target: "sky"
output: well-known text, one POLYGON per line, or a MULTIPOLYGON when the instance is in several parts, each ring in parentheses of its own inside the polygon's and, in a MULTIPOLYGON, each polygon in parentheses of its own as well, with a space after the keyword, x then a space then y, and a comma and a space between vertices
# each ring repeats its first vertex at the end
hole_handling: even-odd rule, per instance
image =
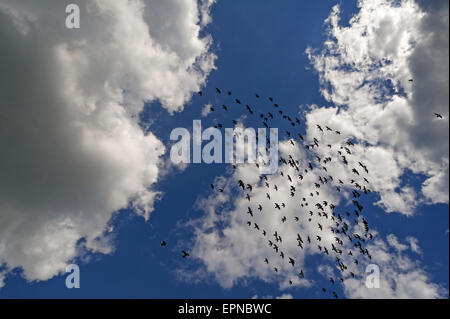
MULTIPOLYGON (((65 3, 0 0, 0 83, 0 145, 3 151, 0 160, 0 298, 332 298, 331 290, 344 298, 448 298, 449 281, 448 130, 448 1, 238 1, 203 0, 165 1, 76 1, 80 8, 80 29, 65 28, 65 3), (337 150, 348 138, 355 142, 354 156, 368 165, 371 193, 360 198, 374 238, 368 245, 373 257, 352 268, 358 278, 345 277, 344 283, 330 284, 329 277, 339 278, 334 259, 311 249, 299 251, 294 239, 299 229, 282 225, 274 212, 255 218, 268 229, 283 229, 285 250, 307 274, 305 281, 294 275, 289 264, 270 258, 281 271, 278 275, 262 261, 272 252, 266 240, 245 225, 247 202, 237 186, 238 179, 257 185, 259 179, 253 164, 244 164, 234 171, 229 164, 202 164, 174 165, 170 159, 170 132, 178 126, 192 131, 192 120, 200 119, 204 128, 220 123, 229 128, 235 118, 244 127, 261 127, 261 121, 233 101, 235 97, 252 106, 256 113, 275 110, 269 96, 288 113, 300 118, 301 124, 291 131, 300 132, 309 140, 316 136, 337 150), (381 288, 370 289, 365 286, 365 266, 370 263, 380 266, 381 288), (76 263, 80 268, 80 289, 66 289, 66 265, 76 263), (317 132, 317 123, 343 132, 340 136, 317 132), (211 190, 210 183, 225 188, 223 194, 211 190), (182 259, 181 250, 187 250, 191 256, 182 259), (227 112, 221 110, 222 103, 230 107, 227 112), (216 111, 207 112, 211 104, 216 111)), ((321 189, 321 199, 336 203, 338 212, 352 211, 351 187, 338 195, 329 184, 321 189)), ((283 132, 291 127, 278 116, 271 123, 280 133, 280 156, 294 154, 307 161, 303 147, 292 147, 283 132)), ((354 176, 349 170, 334 162, 334 175, 346 181, 354 176)), ((288 203, 284 214, 292 219, 300 209, 280 194, 278 200, 288 203)), ((264 202, 265 187, 258 184, 252 191, 252 197, 264 202)), ((277 173, 272 180, 283 188, 288 185, 277 173)), ((306 234, 318 232, 307 224, 301 228, 306 234)), ((319 149, 317 155, 327 156, 328 149, 319 149)), ((312 185, 313 178, 306 179, 304 189, 312 185)), ((352 258, 342 257, 351 266, 352 258)))

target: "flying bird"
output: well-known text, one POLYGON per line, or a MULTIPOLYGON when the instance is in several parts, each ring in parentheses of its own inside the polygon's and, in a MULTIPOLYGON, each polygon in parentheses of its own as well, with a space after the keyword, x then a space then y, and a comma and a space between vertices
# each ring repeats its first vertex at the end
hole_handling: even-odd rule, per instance
POLYGON ((292 268, 293 266, 294 268, 295 264, 294 258, 293 260, 290 256, 289 258, 289 263, 292 264, 292 268))

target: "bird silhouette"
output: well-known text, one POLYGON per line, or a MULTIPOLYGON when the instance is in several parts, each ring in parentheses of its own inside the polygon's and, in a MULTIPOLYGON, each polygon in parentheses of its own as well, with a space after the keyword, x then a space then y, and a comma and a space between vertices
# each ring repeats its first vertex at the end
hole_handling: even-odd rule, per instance
POLYGON ((294 258, 293 260, 290 256, 289 258, 289 263, 292 264, 292 268, 293 266, 294 268, 295 264, 294 258))

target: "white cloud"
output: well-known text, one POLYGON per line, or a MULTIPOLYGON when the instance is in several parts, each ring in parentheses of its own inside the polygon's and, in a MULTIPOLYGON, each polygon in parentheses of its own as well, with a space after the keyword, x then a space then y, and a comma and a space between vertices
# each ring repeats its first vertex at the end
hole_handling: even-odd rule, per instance
POLYGON ((418 254, 422 254, 422 251, 419 245, 418 244, 418 239, 414 237, 410 236, 406 238, 406 241, 409 243, 411 251, 418 254))
POLYGON ((400 1, 379 0, 375 1, 359 1, 360 12, 351 19, 348 27, 339 26, 339 7, 335 6, 327 21, 329 28, 329 39, 320 53, 308 47, 307 53, 319 75, 319 79, 322 87, 321 92, 325 98, 340 107, 327 109, 317 108, 307 115, 309 120, 321 118, 324 122, 341 126, 344 134, 367 142, 367 149, 376 148, 388 162, 370 162, 370 158, 365 159, 372 165, 378 166, 380 174, 377 179, 381 199, 378 204, 388 212, 398 212, 410 215, 419 203, 448 203, 448 102, 449 98, 448 77, 448 2, 442 1, 434 5, 426 12, 412 0, 400 1), (412 187, 402 184, 402 177, 407 169, 417 174, 424 174, 427 178, 423 184, 420 194, 415 194, 412 187), (435 119, 434 112, 443 114, 444 120, 435 119))
POLYGON ((0 272, 0 288, 1 288, 3 287, 5 283, 4 284, 5 274, 4 272, 0 272))
POLYGON ((161 142, 150 132, 143 132, 138 123, 137 115, 142 109, 145 101, 159 100, 169 112, 178 111, 205 82, 207 76, 214 67, 215 55, 210 52, 211 38, 199 36, 201 26, 210 21, 208 13, 212 1, 204 1, 199 5, 195 0, 177 1, 78 1, 81 11, 81 29, 65 29, 65 3, 52 1, 17 1, 3 0, 0 4, 0 45, 2 53, 0 60, 0 101, 2 112, 0 116, 0 212, 0 262, 8 271, 17 267, 23 267, 23 276, 28 280, 46 280, 64 271, 67 263, 87 249, 108 254, 112 250, 110 229, 107 224, 113 212, 130 206, 147 219, 153 208, 153 202, 160 194, 151 188, 159 176, 159 158, 166 151, 161 142))

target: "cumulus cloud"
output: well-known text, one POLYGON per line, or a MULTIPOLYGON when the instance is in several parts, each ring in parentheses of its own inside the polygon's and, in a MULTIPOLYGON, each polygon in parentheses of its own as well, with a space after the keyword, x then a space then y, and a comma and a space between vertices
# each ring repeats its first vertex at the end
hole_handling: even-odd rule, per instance
POLYGON ((336 106, 327 109, 317 108, 308 114, 308 120, 313 122, 319 119, 328 123, 340 126, 345 135, 366 141, 366 152, 376 153, 377 160, 367 157, 370 166, 379 166, 381 173, 377 178, 381 200, 377 203, 388 212, 398 212, 410 215, 420 203, 448 203, 449 178, 448 171, 448 133, 449 129, 448 114, 449 89, 448 84, 449 69, 448 58, 448 1, 438 1, 425 11, 414 1, 392 1, 388 0, 366 1, 360 0, 358 4, 360 11, 349 22, 349 26, 344 27, 339 24, 339 6, 335 6, 327 21, 329 37, 321 51, 307 48, 307 53, 319 77, 322 95, 336 106), (410 185, 404 183, 402 178, 407 171, 425 176, 421 191, 417 195, 410 185), (444 115, 444 120, 435 119, 434 112, 444 115))
POLYGON ((2 53, 0 60, 0 101, 2 112, 0 116, 0 212, 0 262, 6 270, 0 277, 2 283, 6 272, 20 266, 26 280, 46 280, 65 270, 66 264, 85 250, 107 253, 112 251, 111 228, 107 227, 112 213, 124 208, 132 208, 147 219, 153 208, 153 203, 160 193, 151 187, 159 178, 159 158, 165 151, 165 147, 150 131, 144 132, 138 124, 138 115, 146 102, 157 100, 170 112, 182 110, 185 103, 205 82, 207 76, 214 67, 215 55, 210 52, 211 37, 200 35, 201 27, 210 21, 209 8, 214 1, 104 1, 78 1, 81 13, 81 29, 65 29, 65 3, 52 1, 19 1, 2 0, 0 4, 0 45, 2 53))

